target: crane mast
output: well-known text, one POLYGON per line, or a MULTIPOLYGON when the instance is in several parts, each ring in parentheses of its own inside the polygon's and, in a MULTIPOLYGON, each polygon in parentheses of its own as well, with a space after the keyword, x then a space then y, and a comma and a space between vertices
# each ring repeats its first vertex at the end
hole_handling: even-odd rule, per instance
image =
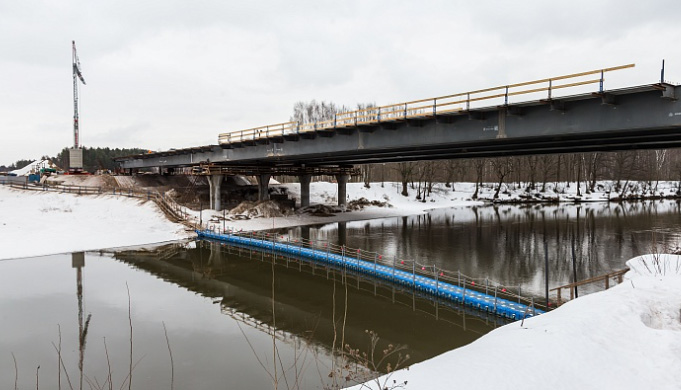
POLYGON ((79 109, 78 105, 79 101, 78 92, 78 83, 79 81, 86 85, 86 83, 81 73, 80 64, 76 48, 75 41, 72 41, 72 65, 73 87, 74 119, 73 125, 74 131, 74 147, 69 152, 69 173, 81 173, 83 170, 83 162, 82 149, 80 148, 79 129, 79 109))

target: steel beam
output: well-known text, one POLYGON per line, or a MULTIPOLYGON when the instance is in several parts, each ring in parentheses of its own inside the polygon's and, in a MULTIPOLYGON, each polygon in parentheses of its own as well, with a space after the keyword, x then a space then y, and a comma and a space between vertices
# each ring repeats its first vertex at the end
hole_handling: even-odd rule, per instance
POLYGON ((409 121, 395 121, 371 128, 372 132, 363 131, 362 125, 358 125, 359 131, 336 137, 304 137, 302 132, 300 137, 286 139, 273 148, 271 144, 258 144, 254 142, 249 146, 227 148, 216 145, 190 149, 125 157, 116 159, 122 169, 193 166, 206 162, 232 167, 259 166, 268 169, 305 166, 309 167, 334 166, 350 164, 516 155, 675 147, 681 147, 681 103, 675 97, 681 95, 681 86, 655 84, 619 90, 544 100, 468 111, 409 121))

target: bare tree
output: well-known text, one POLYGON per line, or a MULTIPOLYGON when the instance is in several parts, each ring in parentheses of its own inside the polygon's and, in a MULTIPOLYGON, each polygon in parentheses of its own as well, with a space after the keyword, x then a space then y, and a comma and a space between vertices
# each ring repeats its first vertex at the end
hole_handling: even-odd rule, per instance
POLYGON ((393 169, 397 170, 398 174, 399 174, 402 186, 401 195, 408 196, 408 183, 412 180, 412 176, 416 166, 415 162, 401 162, 393 169))
POLYGON ((496 199, 499 197, 499 193, 504 182, 504 178, 514 171, 514 162, 512 158, 508 157, 500 157, 492 160, 492 167, 498 181, 496 190, 493 198, 496 199))
MULTIPOLYGON (((530 155, 523 158, 525 164, 527 175, 529 180, 526 189, 530 191, 535 189, 536 173, 538 162, 538 157, 535 155, 530 155)), ((521 172, 518 170, 519 174, 521 172)))
POLYGON ((473 161, 474 166, 476 175, 475 184, 475 191, 473 195, 472 194, 472 199, 477 199, 479 194, 479 188, 482 184, 484 168, 487 159, 482 158, 478 158, 473 161))
POLYGON ((546 187, 549 177, 550 173, 552 169, 556 164, 556 160, 555 156, 551 155, 543 155, 539 157, 539 161, 541 165, 542 177, 542 187, 541 192, 546 192, 546 187))
POLYGON ((360 167, 360 171, 363 179, 365 189, 366 188, 371 188, 370 184, 372 176, 373 166, 368 164, 365 164, 360 167))
POLYGON ((588 182, 588 192, 594 192, 595 190, 596 182, 598 177, 598 173, 602 168, 601 162, 603 154, 598 152, 593 152, 591 153, 582 154, 585 159, 586 179, 588 182))

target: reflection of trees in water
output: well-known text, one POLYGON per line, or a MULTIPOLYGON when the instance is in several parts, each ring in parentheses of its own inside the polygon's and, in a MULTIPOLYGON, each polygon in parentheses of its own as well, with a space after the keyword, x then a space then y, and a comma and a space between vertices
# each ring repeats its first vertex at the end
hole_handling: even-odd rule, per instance
MULTIPOLYGON (((393 257, 412 259, 454 271, 458 270, 471 276, 486 277, 502 283, 527 285, 536 291, 543 291, 544 267, 544 240, 547 244, 550 272, 550 285, 554 286, 571 282, 576 272, 578 281, 625 267, 625 261, 632 257, 677 245, 680 235, 674 230, 679 226, 681 210, 678 202, 666 200, 644 202, 543 205, 496 205, 437 210, 427 214, 377 221, 348 224, 346 241, 348 246, 382 253, 389 261, 393 257)), ((325 227, 317 235, 334 242, 334 231, 325 227)))

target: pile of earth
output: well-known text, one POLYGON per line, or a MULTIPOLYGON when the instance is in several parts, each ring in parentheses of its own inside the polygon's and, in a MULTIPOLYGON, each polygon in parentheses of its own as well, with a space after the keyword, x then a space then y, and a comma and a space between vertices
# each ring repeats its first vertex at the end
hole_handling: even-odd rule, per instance
POLYGON ((319 204, 308 206, 301 208, 296 211, 297 214, 308 214, 314 216, 332 216, 338 213, 362 210, 366 207, 374 206, 375 207, 394 207, 387 202, 384 202, 376 200, 370 201, 362 196, 361 198, 348 202, 347 206, 329 205, 319 204))
POLYGON ((390 203, 382 201, 376 200, 369 201, 368 199, 363 197, 349 202, 347 208, 350 210, 362 210, 366 207, 372 206, 377 207, 386 207, 391 208, 393 207, 390 203))
POLYGON ((344 211, 341 206, 331 205, 316 204, 300 208, 295 212, 298 214, 305 214, 315 216, 319 216, 324 217, 333 216, 337 213, 343 212, 344 211))
POLYGON ((255 218, 261 217, 266 218, 280 217, 290 215, 292 211, 282 208, 280 204, 274 201, 268 200, 270 201, 260 201, 256 202, 250 201, 244 201, 229 211, 229 215, 234 219, 255 218))

